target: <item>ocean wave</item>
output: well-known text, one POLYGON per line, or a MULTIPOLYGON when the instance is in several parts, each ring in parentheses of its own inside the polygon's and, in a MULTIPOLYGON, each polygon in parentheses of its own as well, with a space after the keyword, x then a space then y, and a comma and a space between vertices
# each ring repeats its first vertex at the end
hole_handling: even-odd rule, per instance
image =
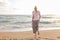
MULTIPOLYGON (((32 23, 31 15, 28 15, 28 16, 25 15, 25 16, 24 15, 0 15, 0 25, 9 25, 10 26, 10 25, 21 25, 22 27, 24 25, 26 26, 26 24, 31 24, 32 23), (20 24, 23 24, 23 25, 20 24)), ((56 24, 56 23, 60 23, 60 20, 58 20, 56 21, 56 20, 53 20, 54 18, 52 19, 52 17, 49 16, 48 18, 47 16, 42 16, 42 17, 39 23, 45 25, 45 24, 56 24), (51 19, 52 19, 52 20, 51 19)), ((28 27, 29 25, 27 25, 28 27)))

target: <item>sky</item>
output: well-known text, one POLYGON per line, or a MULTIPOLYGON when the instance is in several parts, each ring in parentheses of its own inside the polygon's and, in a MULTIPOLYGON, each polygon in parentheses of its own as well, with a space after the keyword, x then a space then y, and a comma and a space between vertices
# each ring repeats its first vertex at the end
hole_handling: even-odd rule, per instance
POLYGON ((33 10, 34 10, 34 6, 36 5, 41 14, 41 15, 50 14, 54 14, 58 15, 56 14, 60 15, 60 0, 0 0, 0 15, 31 15, 33 10))

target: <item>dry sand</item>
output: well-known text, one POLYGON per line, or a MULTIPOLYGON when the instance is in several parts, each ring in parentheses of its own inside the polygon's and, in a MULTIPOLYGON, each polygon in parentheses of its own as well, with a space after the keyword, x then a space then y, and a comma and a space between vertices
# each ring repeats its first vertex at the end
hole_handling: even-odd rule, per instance
MULTIPOLYGON (((33 35, 32 31, 26 31, 22 32, 0 32, 0 40, 33 40, 33 35)), ((40 39, 38 40, 60 40, 60 30, 40 30, 40 39)), ((34 40, 35 40, 35 39, 34 38, 34 40)))

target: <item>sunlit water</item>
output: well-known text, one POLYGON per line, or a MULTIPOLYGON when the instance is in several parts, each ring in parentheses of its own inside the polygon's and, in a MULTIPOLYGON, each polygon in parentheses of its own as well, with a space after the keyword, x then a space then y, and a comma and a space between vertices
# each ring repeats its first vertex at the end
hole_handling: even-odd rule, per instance
MULTIPOLYGON (((15 32, 22 31, 27 31, 32 30, 32 22, 30 14, 29 16, 25 15, 0 15, 0 31, 17 31, 15 32)), ((43 16, 42 17, 39 24, 39 29, 42 30, 55 29, 59 29, 60 27, 59 22, 60 24, 60 19, 55 18, 51 17, 43 16)))

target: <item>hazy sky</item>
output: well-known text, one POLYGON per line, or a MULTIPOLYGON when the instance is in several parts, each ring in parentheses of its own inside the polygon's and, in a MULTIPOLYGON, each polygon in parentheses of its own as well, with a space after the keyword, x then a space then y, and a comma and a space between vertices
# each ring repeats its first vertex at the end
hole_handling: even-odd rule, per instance
POLYGON ((31 15, 33 10, 34 10, 34 6, 36 5, 37 6, 39 11, 40 11, 41 14, 60 14, 60 0, 0 0, 0 14, 8 15, 12 15, 10 14, 15 15, 31 15))

